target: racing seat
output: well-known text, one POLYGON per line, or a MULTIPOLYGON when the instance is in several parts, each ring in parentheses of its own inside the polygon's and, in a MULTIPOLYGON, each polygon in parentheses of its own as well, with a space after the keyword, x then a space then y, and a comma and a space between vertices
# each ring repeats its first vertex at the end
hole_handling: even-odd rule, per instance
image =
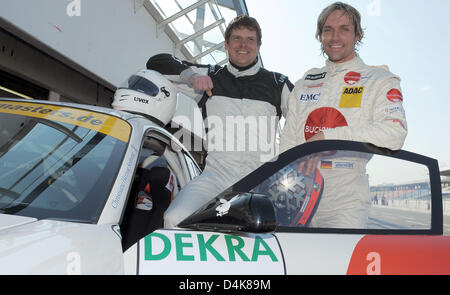
POLYGON ((122 239, 122 245, 124 251, 134 244, 139 240, 157 229, 162 228, 164 224, 163 219, 164 212, 168 207, 173 197, 173 189, 175 178, 168 167, 160 167, 154 166, 150 170, 143 168, 138 168, 137 173, 137 177, 131 193, 121 227, 122 239), (152 205, 150 210, 143 210, 138 208, 139 196, 144 190, 151 199, 152 205))

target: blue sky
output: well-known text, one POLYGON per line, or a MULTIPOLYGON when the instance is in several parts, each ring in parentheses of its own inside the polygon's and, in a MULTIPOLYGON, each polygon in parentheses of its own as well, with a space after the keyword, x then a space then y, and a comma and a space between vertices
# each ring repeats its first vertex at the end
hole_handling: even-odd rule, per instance
MULTIPOLYGON (((391 71, 403 78, 401 83, 404 99, 404 106, 408 122, 409 132, 403 149, 438 159, 441 168, 450 168, 450 84, 444 70, 450 67, 450 21, 446 20, 450 12, 450 0, 352 0, 347 2, 359 10, 362 16, 362 24, 366 35, 359 52, 366 64, 373 65, 388 65, 391 71)), ((261 54, 265 68, 287 74, 294 83, 310 68, 323 66, 325 58, 321 55, 319 42, 315 39, 316 21, 323 8, 336 1, 322 0, 246 0, 249 14, 257 19, 262 27, 263 35, 261 54)))

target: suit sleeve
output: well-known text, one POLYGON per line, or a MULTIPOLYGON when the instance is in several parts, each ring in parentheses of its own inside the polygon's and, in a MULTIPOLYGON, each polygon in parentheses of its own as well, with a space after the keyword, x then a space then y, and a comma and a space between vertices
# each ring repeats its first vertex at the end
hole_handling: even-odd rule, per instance
POLYGON ((288 113, 289 105, 289 97, 294 87, 294 85, 289 81, 291 80, 287 79, 283 86, 283 88, 281 94, 281 110, 284 117, 286 118, 288 113))
POLYGON ((296 119, 297 115, 297 104, 295 92, 295 87, 292 92, 290 92, 288 99, 288 105, 287 114, 285 113, 286 120, 284 127, 281 132, 280 139, 280 154, 298 145, 301 141, 301 139, 296 137, 300 134, 298 123, 296 119))
POLYGON ((196 102, 203 96, 203 92, 195 91, 192 86, 189 82, 189 78, 195 73, 204 75, 208 75, 210 71, 211 66, 191 63, 187 61, 183 61, 172 55, 168 54, 159 54, 151 57, 148 61, 146 65, 147 69, 156 71, 164 75, 168 79, 176 84, 180 91, 191 97, 195 97, 196 102))
POLYGON ((374 103, 372 107, 372 122, 361 126, 354 126, 340 127, 333 129, 324 130, 325 139, 338 139, 365 142, 369 142, 378 146, 394 150, 398 150, 402 148, 408 132, 406 118, 403 106, 403 97, 401 93, 400 80, 397 76, 382 79, 376 88, 374 103))
POLYGON ((154 56, 149 59, 146 65, 148 70, 154 70, 166 76, 170 80, 174 82, 183 83, 189 84, 189 79, 192 74, 196 73, 204 75, 208 75, 210 67, 209 65, 204 65, 191 63, 187 61, 183 61, 172 55, 168 54, 159 54, 154 56))

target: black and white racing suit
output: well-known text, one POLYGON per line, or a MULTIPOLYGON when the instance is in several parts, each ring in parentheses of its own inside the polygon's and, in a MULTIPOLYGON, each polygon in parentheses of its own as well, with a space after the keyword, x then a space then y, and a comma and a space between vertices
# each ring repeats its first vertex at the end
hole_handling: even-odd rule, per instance
MULTIPOLYGON (((289 100, 289 109, 286 124, 281 134, 280 145, 281 152, 303 143, 319 132, 323 132, 325 139, 346 140, 370 143, 396 151, 402 147, 407 134, 407 128, 399 77, 391 73, 386 66, 379 67, 366 65, 358 55, 351 60, 343 63, 336 64, 327 60, 325 67, 308 71, 302 79, 297 82, 289 100)), ((368 182, 366 172, 366 165, 370 159, 371 155, 345 151, 338 151, 321 157, 318 167, 324 178, 324 191, 316 213, 310 225, 317 227, 335 227, 364 228, 367 222, 370 200, 368 182)))
POLYGON ((260 60, 248 68, 244 69, 239 69, 230 63, 225 66, 200 65, 182 61, 169 54, 161 54, 151 57, 147 64, 148 69, 155 70, 164 75, 184 91, 190 91, 190 96, 194 97, 202 110, 207 130, 207 142, 205 146, 208 153, 203 173, 186 185, 174 199, 165 214, 165 227, 170 228, 175 226, 202 206, 264 163, 274 158, 278 153, 278 147, 276 141, 276 134, 280 116, 287 113, 287 101, 293 86, 286 76, 262 68, 260 60), (213 83, 212 96, 208 97, 203 93, 196 92, 189 84, 189 79, 193 73, 209 75, 213 83))

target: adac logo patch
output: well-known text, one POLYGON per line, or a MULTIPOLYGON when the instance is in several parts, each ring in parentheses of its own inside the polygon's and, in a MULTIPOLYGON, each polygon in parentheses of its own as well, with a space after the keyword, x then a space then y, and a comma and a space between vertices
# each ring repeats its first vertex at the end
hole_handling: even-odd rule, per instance
POLYGON ((364 87, 363 86, 361 87, 345 87, 343 90, 340 101, 339 106, 341 108, 357 108, 361 107, 361 104, 364 91, 364 87))

